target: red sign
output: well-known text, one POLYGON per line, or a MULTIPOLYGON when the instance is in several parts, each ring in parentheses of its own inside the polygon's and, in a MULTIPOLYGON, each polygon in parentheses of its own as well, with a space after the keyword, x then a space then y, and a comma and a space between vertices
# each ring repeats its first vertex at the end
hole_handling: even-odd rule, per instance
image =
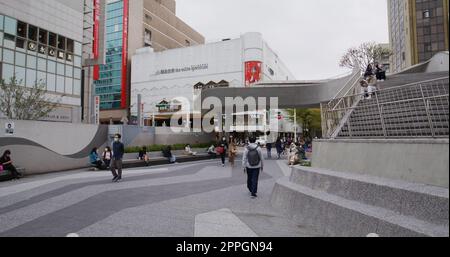
POLYGON ((93 0, 93 17, 94 21, 93 30, 93 45, 92 50, 94 57, 94 59, 97 59, 99 56, 99 41, 100 13, 100 0, 93 0))
POLYGON ((128 4, 129 0, 123 0, 124 9, 123 18, 123 41, 122 62, 122 77, 121 98, 121 108, 126 110, 127 106, 127 70, 128 56, 127 58, 128 50, 128 4))
POLYGON ((250 62, 246 62, 245 65, 245 83, 246 87, 248 87, 260 81, 261 80, 262 62, 256 61, 252 61, 250 62))

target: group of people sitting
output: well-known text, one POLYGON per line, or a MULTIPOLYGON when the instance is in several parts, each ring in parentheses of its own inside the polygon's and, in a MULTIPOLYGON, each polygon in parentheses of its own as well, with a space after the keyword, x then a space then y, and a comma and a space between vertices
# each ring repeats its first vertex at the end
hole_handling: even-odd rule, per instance
POLYGON ((364 79, 360 81, 361 90, 361 94, 362 94, 364 99, 371 99, 374 94, 378 89, 379 91, 378 85, 378 81, 384 81, 387 79, 386 75, 386 71, 384 70, 383 65, 381 65, 377 63, 373 64, 369 64, 364 74, 364 79))
POLYGON ((112 152, 111 147, 107 146, 100 157, 98 153, 98 148, 93 148, 89 156, 90 162, 95 168, 101 170, 105 170, 110 169, 110 166, 112 158, 112 152))

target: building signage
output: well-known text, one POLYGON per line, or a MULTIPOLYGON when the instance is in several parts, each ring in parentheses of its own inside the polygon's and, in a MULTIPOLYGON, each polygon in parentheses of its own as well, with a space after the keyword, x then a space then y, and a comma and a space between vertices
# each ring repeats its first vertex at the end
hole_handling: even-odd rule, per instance
POLYGON ((100 0, 93 0, 93 17, 94 21, 93 30, 93 48, 92 48, 94 59, 98 59, 99 55, 99 42, 100 14, 100 0))
POLYGON ((123 0, 124 11, 123 12, 123 37, 122 35, 123 40, 122 61, 122 75, 121 96, 121 108, 126 110, 127 106, 127 83, 128 51, 128 16, 129 0, 123 0))
POLYGON ((100 96, 96 96, 95 99, 95 120, 96 124, 100 124, 100 96))
POLYGON ((68 122, 68 123, 72 122, 72 109, 70 108, 57 108, 48 114, 44 117, 39 119, 41 121, 61 122, 68 122))
POLYGON ((200 64, 198 65, 192 65, 188 67, 180 68, 176 68, 162 69, 157 71, 156 74, 157 75, 164 75, 176 73, 185 72, 194 72, 200 70, 208 70, 209 68, 209 64, 200 64))
POLYGON ((246 62, 245 65, 245 83, 246 87, 248 87, 260 81, 261 79, 262 63, 258 61, 253 61, 249 62, 246 62))
POLYGON ((14 133, 15 126, 14 122, 6 122, 5 127, 5 134, 8 135, 13 135, 14 133))

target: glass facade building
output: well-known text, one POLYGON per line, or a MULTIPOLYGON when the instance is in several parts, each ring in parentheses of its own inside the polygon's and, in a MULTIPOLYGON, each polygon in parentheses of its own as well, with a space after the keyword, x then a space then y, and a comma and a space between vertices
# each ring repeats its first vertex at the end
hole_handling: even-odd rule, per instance
POLYGON ((94 81, 96 95, 100 96, 100 110, 123 109, 123 101, 123 86, 126 82, 125 78, 126 74, 124 63, 125 52, 124 43, 127 40, 124 36, 124 20, 126 5, 126 1, 122 0, 107 0, 106 21, 106 62, 104 65, 100 65, 98 80, 94 81))
POLYGON ((21 21, 0 13, 0 77, 7 82, 14 76, 23 86, 32 87, 37 83, 45 85, 48 92, 53 94, 78 97, 78 99, 81 95, 82 59, 82 43, 66 37, 57 34, 47 28, 43 28, 21 21))

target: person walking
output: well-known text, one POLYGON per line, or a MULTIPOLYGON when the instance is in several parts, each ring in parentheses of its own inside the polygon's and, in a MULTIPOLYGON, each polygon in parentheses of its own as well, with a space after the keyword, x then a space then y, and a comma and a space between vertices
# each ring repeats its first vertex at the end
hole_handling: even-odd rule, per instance
POLYGON ((11 158, 11 152, 10 150, 6 150, 0 158, 0 164, 3 168, 3 170, 9 170, 11 173, 13 177, 13 179, 19 179, 23 177, 23 175, 17 171, 16 167, 13 164, 13 162, 11 158))
POLYGON ((271 159, 272 158, 271 153, 272 155, 272 143, 267 143, 266 146, 267 151, 267 155, 268 159, 271 159))
POLYGON ((244 170, 247 174, 247 187, 249 190, 253 199, 257 197, 258 183, 259 176, 261 171, 263 171, 264 167, 262 151, 260 147, 256 143, 256 138, 252 137, 249 141, 250 143, 245 149, 242 161, 242 166, 244 170))
POLYGON ((222 163, 222 166, 225 167, 225 161, 228 147, 228 143, 227 142, 226 137, 223 137, 221 141, 218 144, 217 151, 218 155, 220 155, 222 163))
POLYGON ((283 152, 283 144, 281 140, 281 138, 277 138, 277 140, 275 144, 276 149, 278 157, 278 159, 281 159, 281 156, 283 152))
POLYGON ((232 167, 234 168, 235 166, 235 159, 238 152, 236 144, 235 144, 233 139, 232 138, 229 144, 229 161, 232 167))
POLYGON ((113 149, 113 156, 111 164, 111 170, 113 177, 113 182, 119 182, 122 178, 122 161, 124 154, 124 144, 119 140, 121 140, 121 136, 120 134, 116 134, 114 138, 113 149))

